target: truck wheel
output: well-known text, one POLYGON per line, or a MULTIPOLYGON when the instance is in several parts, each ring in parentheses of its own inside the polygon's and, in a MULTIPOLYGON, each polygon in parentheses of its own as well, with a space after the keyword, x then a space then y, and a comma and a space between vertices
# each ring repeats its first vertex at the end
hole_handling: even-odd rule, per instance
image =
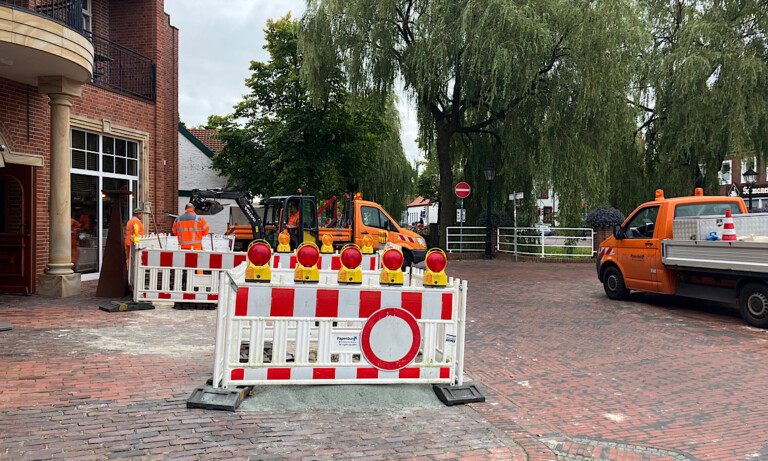
POLYGON ((626 288, 621 271, 616 267, 613 266, 606 269, 603 278, 603 283, 605 292, 608 297, 615 300, 624 300, 628 297, 630 290, 626 288))
POLYGON ((761 328, 768 328, 768 287, 761 283, 753 282, 745 285, 742 289, 739 296, 739 308, 742 318, 750 325, 761 328))

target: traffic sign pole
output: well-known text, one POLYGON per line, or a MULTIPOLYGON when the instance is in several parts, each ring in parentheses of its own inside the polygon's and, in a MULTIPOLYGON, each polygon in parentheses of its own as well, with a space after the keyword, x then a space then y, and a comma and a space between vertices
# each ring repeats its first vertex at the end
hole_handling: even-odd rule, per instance
POLYGON ((464 213, 463 202, 463 198, 460 198, 460 253, 462 252, 463 240, 463 229, 464 213))

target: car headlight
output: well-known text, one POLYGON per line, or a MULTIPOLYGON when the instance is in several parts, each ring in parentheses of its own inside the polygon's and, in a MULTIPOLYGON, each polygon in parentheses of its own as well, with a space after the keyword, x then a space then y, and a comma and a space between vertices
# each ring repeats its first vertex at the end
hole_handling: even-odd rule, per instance
POLYGON ((420 246, 425 247, 426 247, 426 243, 424 239, 420 237, 417 237, 416 240, 419 244, 420 246))

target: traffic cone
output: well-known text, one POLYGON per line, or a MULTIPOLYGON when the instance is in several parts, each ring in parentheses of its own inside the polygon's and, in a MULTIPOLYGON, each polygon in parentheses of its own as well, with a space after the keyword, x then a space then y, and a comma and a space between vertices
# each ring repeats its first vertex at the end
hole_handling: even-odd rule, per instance
POLYGON ((727 209, 723 227, 722 241, 736 241, 737 239, 733 220, 732 215, 730 209, 727 209))

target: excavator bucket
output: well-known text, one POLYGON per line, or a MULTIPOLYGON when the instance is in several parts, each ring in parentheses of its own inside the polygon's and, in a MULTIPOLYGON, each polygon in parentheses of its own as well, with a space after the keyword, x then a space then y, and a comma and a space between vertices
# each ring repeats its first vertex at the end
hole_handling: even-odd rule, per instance
POLYGON ((212 200, 203 200, 196 204, 195 210, 197 214, 202 215, 214 215, 222 211, 225 208, 218 201, 212 200))

